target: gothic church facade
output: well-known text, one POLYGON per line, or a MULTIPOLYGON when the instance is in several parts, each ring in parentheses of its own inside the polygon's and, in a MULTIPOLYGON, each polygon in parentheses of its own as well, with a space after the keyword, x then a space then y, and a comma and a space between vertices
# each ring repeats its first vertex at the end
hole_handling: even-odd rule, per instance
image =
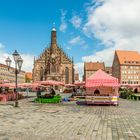
POLYGON ((53 80, 60 81, 66 84, 73 83, 74 81, 74 67, 73 60, 68 57, 62 49, 62 48, 59 47, 57 43, 57 33, 55 28, 53 28, 51 32, 51 42, 49 48, 46 48, 43 52, 38 59, 34 60, 33 76, 33 80, 34 82, 36 81, 53 80))

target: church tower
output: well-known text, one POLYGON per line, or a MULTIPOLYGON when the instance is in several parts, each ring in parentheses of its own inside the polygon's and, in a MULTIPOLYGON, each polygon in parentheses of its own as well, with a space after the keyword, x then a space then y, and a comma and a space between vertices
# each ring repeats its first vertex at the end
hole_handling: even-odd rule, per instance
POLYGON ((63 82, 69 84, 69 83, 73 83, 74 71, 73 72, 74 67, 73 62, 63 50, 63 49, 58 46, 57 41, 57 32, 55 27, 53 27, 51 31, 51 36, 49 48, 46 48, 43 52, 38 59, 35 60, 33 71, 33 81, 51 80, 54 80, 63 82))
POLYGON ((53 27, 51 33, 51 41, 50 46, 51 54, 55 55, 54 54, 56 53, 57 45, 57 34, 56 29, 57 28, 53 27))
POLYGON ((56 30, 53 26, 51 33, 51 46, 53 44, 57 44, 57 40, 56 37, 57 39, 56 34, 56 30))

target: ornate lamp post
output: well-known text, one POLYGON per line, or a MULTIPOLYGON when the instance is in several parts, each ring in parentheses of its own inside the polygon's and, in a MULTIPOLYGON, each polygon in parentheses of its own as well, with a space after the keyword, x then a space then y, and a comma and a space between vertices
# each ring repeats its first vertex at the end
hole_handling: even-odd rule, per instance
MULTIPOLYGON (((12 54, 15 62, 15 83, 16 91, 15 89, 16 94, 15 107, 18 107, 18 97, 17 86, 18 88, 17 83, 17 75, 20 73, 23 61, 23 60, 17 51, 16 49, 15 52, 12 54)), ((8 67, 9 72, 10 71, 10 67, 11 63, 12 62, 10 58, 8 57, 5 61, 8 67)))

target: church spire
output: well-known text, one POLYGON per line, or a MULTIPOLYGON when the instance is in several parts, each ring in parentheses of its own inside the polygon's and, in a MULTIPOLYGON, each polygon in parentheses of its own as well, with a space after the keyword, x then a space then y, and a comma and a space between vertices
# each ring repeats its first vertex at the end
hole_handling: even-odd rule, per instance
POLYGON ((56 38, 57 40, 56 36, 56 32, 55 23, 53 23, 53 27, 51 33, 51 46, 53 44, 57 44, 56 38))

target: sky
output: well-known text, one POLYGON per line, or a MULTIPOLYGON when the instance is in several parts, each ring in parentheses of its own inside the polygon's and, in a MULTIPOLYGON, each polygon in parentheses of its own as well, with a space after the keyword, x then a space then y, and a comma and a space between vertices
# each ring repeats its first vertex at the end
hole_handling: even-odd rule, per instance
POLYGON ((97 62, 95 61, 105 62, 105 66, 111 66, 112 64, 115 49, 116 50, 129 50, 140 51, 140 0, 73 0, 70 1, 66 0, 4 0, 0 0, 0 63, 4 63, 7 56, 11 56, 15 49, 20 53, 24 61, 22 69, 26 71, 32 71, 33 65, 33 60, 35 55, 36 59, 42 52, 48 46, 50 42, 50 36, 53 25, 55 22, 55 27, 57 31, 57 42, 69 56, 74 58, 75 66, 76 69, 80 74, 81 77, 83 73, 83 66, 84 62, 92 61, 97 62))

